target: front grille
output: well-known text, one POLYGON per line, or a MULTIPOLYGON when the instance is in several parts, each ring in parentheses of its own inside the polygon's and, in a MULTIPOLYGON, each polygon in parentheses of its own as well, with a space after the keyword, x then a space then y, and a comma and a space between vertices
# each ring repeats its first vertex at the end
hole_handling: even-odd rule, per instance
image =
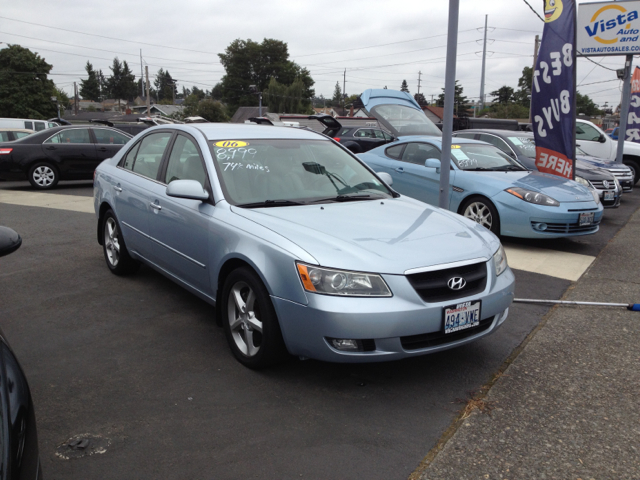
POLYGON ((600 190, 614 190, 615 188, 615 182, 611 181, 608 181, 608 187, 605 187, 602 180, 592 180, 591 182, 595 189, 600 190))
MULTIPOLYGON (((547 226, 546 230, 542 231, 538 230, 534 228, 537 232, 546 233, 583 233, 592 232, 596 231, 599 225, 600 221, 594 221, 594 223, 590 225, 581 226, 577 223, 570 224, 568 223, 550 223, 544 222, 547 226)), ((542 222, 531 222, 532 227, 542 222)))
POLYGON ((486 262, 459 267, 407 275, 407 279, 416 291, 425 302, 440 302, 462 298, 482 292, 486 288, 487 274, 486 262), (453 277, 461 277, 465 279, 466 283, 465 287, 460 290, 451 290, 446 283, 453 277))
POLYGON ((401 344, 404 350, 414 350, 437 346, 457 341, 477 334, 487 330, 492 324, 494 317, 490 317, 480 321, 478 326, 448 334, 441 331, 430 333, 401 337, 401 344))
POLYGON ((619 178, 624 178, 633 176, 630 170, 614 170, 608 169, 607 171, 613 175, 619 178))

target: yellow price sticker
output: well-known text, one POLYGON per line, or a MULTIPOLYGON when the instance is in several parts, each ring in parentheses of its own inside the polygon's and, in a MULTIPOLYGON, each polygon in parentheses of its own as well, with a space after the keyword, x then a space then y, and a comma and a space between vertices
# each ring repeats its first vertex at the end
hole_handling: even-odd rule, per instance
POLYGON ((216 148, 217 147, 229 148, 233 148, 244 147, 248 145, 248 143, 247 142, 239 141, 225 140, 227 141, 220 141, 215 143, 216 148))
POLYGON ((462 147, 459 145, 451 145, 451 148, 454 149, 459 149, 462 147))

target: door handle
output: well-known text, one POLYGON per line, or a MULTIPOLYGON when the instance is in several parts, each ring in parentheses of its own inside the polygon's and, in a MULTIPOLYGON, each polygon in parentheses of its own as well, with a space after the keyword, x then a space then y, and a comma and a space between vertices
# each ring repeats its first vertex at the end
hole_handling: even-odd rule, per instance
POLYGON ((98 149, 98 151, 105 152, 108 150, 104 147, 102 147, 98 149))
POLYGON ((403 167, 399 167, 395 169, 397 172, 402 173, 404 172, 404 168, 403 167))
POLYGON ((153 203, 150 204, 151 208, 152 208, 158 211, 159 211, 163 208, 160 205, 153 203))
POLYGON ((55 146, 49 146, 45 148, 49 149, 47 150, 55 150, 55 146))
POLYGON ((118 186, 114 186, 114 190, 116 190, 118 192, 122 192, 123 190, 122 188, 118 186))

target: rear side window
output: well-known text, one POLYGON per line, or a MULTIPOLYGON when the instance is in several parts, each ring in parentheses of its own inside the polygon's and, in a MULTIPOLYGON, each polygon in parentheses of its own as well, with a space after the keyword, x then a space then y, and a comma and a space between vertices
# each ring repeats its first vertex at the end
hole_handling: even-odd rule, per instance
POLYGON ((512 151, 505 141, 498 137, 491 135, 484 134, 480 134, 479 137, 480 140, 491 144, 497 147, 501 150, 509 155, 512 155, 512 151))
POLYGON ((25 127, 23 128, 33 130, 34 128, 33 126, 33 122, 29 121, 25 121, 24 123, 25 127))
POLYGON ((123 134, 119 132, 113 130, 103 129, 94 129, 94 133, 98 144, 106 144, 123 145, 127 143, 130 138, 123 134))
POLYGON ((593 127, 587 124, 582 123, 578 122, 576 125, 576 136, 577 140, 598 141, 600 137, 600 133, 593 127))
POLYGON ((398 160, 401 158, 402 152, 406 145, 402 144, 398 145, 388 148, 385 152, 388 157, 398 160))
POLYGON ((430 144, 416 143, 412 143, 408 145, 403 154, 402 161, 424 166, 426 159, 433 158, 440 159, 441 155, 440 150, 430 144))
POLYGON ((31 134, 29 132, 25 132, 17 131, 13 133, 15 134, 13 135, 17 138, 15 139, 19 139, 27 136, 31 134))
POLYGON ((356 132, 355 131, 354 137, 369 138, 373 138, 374 136, 372 130, 368 129, 361 129, 356 132))
POLYGON ((5 142, 10 141, 9 137, 9 133, 7 132, 0 132, 0 141, 5 142))
POLYGON ((163 155, 168 142, 172 135, 170 132, 161 132, 145 136, 139 144, 141 146, 133 149, 136 150, 133 160, 129 158, 132 152, 131 150, 125 159, 125 168, 129 168, 126 161, 132 161, 131 170, 136 173, 152 179, 156 179, 163 155))
POLYGON ((46 140, 44 143, 73 144, 89 144, 93 142, 91 142, 88 129, 67 129, 69 130, 64 130, 46 140))

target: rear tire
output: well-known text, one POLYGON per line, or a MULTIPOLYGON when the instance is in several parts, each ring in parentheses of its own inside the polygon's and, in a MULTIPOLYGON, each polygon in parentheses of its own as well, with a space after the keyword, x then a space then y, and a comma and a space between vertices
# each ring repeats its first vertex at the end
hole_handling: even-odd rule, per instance
POLYGON ((467 218, 472 220, 488 229, 496 235, 500 236, 500 221, 498 212, 493 203, 484 197, 478 196, 467 198, 460 208, 459 213, 467 218))
POLYGON ((633 171, 634 175, 634 185, 637 184, 640 179, 640 163, 634 160, 629 160, 623 159, 623 163, 626 165, 633 171))
POLYGON ((29 169, 28 176, 28 180, 33 187, 39 190, 45 190, 54 188, 57 184, 59 180, 59 174, 56 168, 52 165, 46 162, 37 162, 29 169))
POLYGON ((287 354, 278 320, 269 295, 263 283, 253 270, 247 267, 241 267, 230 273, 225 282, 222 294, 222 305, 220 311, 225 332, 231 351, 239 362, 251 369, 259 369, 271 366, 283 360, 287 354))
POLYGON ((103 239, 103 250, 106 262, 109 269, 113 274, 122 276, 134 273, 139 269, 140 263, 133 259, 129 255, 122 236, 118 222, 112 210, 108 210, 104 216, 102 227, 103 239))

